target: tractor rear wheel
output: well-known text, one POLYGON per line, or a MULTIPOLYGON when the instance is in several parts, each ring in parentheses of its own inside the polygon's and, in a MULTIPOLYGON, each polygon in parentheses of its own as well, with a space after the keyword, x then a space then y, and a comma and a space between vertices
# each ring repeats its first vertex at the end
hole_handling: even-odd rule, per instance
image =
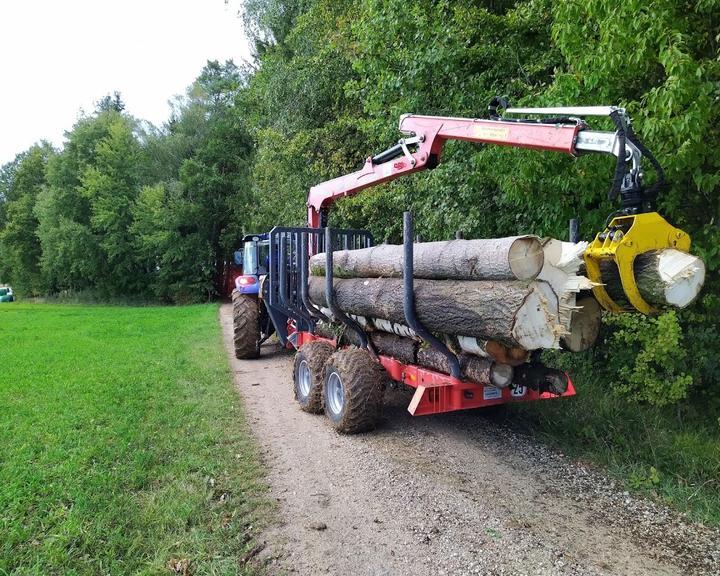
POLYGON ((338 432, 350 434, 366 431, 375 428, 381 412, 386 380, 386 376, 382 367, 365 349, 350 347, 335 352, 327 361, 324 368, 323 399, 324 409, 333 426, 338 432))
POLYGON ((242 294, 236 291, 232 293, 233 309, 234 346, 236 359, 250 359, 257 358, 260 353, 260 338, 259 307, 258 299, 254 296, 242 294))
POLYGON ((330 344, 320 341, 315 341, 306 344, 301 347, 295 356, 293 374, 295 398, 300 405, 301 409, 307 412, 317 414, 322 413, 323 409, 322 399, 323 379, 323 367, 335 350, 330 344))

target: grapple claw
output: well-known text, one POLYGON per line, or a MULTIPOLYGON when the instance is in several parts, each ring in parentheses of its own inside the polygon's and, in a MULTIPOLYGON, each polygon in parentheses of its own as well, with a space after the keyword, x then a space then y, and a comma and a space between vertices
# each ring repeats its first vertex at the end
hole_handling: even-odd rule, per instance
POLYGON ((657 312, 641 295, 635 279, 633 264, 637 255, 650 251, 672 248, 685 252, 689 252, 691 240, 689 236, 681 230, 672 226, 656 212, 651 212, 632 215, 615 217, 604 231, 600 232, 586 250, 584 258, 589 279, 597 285, 593 287, 594 296, 605 309, 611 312, 636 311, 649 315, 657 312), (611 260, 617 268, 624 293, 632 308, 624 307, 610 297, 604 285, 601 269, 601 261, 611 260))

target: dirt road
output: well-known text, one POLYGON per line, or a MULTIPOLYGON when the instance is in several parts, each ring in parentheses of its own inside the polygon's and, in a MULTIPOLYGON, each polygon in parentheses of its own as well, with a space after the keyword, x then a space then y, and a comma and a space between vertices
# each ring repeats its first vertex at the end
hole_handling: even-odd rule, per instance
POLYGON ((280 523, 262 535, 268 545, 261 555, 271 573, 354 575, 614 575, 720 575, 720 534, 657 505, 622 491, 599 472, 578 465, 474 411, 413 419, 406 411, 409 396, 398 391, 388 391, 383 425, 374 433, 357 436, 339 436, 327 424, 324 417, 301 412, 294 401, 292 389, 292 354, 265 346, 261 360, 237 361, 232 354, 230 306, 221 308, 221 322, 238 389, 267 463, 272 496, 278 500, 280 523))

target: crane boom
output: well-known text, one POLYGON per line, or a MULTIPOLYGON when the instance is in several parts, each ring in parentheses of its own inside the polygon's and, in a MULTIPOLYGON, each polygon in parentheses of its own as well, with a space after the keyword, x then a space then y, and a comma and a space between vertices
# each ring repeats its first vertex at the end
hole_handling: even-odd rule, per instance
POLYGON ((552 120, 532 120, 509 118, 476 119, 405 114, 400 118, 399 129, 406 137, 384 152, 368 158, 361 170, 312 186, 308 196, 308 223, 311 228, 325 226, 324 212, 339 198, 354 195, 366 188, 429 168, 434 168, 440 162, 443 145, 449 140, 458 140, 476 143, 493 144, 547 151, 560 152, 575 156, 585 153, 599 153, 625 157, 623 164, 630 161, 633 180, 639 179, 641 151, 625 137, 621 129, 615 132, 591 131, 580 116, 614 114, 620 119, 621 125, 630 125, 624 110, 616 107, 572 107, 568 108, 532 108, 508 109, 507 112, 566 115, 552 120))

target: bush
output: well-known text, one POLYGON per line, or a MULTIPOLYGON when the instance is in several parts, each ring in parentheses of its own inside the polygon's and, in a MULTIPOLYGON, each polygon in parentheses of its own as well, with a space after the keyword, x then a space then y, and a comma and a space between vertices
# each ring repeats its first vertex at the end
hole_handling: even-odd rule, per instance
POLYGON ((639 401, 643 401, 659 406, 675 403, 686 398, 694 380, 692 375, 687 369, 687 360, 688 354, 684 344, 683 332, 677 315, 673 310, 654 318, 646 318, 640 314, 606 315, 605 322, 610 329, 600 349, 609 368, 619 377, 610 383, 614 391, 639 401))

